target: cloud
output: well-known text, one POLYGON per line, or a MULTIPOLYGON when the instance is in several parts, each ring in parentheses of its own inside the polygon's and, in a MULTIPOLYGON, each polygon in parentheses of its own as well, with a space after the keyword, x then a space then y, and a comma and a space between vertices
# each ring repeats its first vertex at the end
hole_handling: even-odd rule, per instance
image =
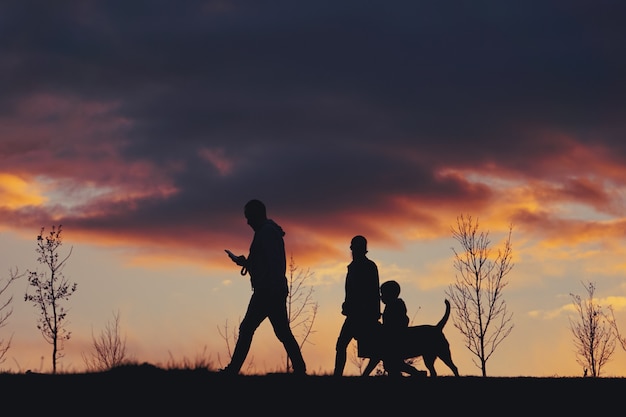
POLYGON ((37 187, 30 184, 15 175, 0 173, 0 200, 3 206, 9 209, 14 209, 25 206, 32 205, 42 205, 46 200, 41 194, 41 192, 37 187))
POLYGON ((5 19, 0 67, 12 81, 0 100, 0 153, 6 178, 19 178, 40 192, 3 181, 6 198, 3 221, 7 227, 39 227, 61 221, 73 232, 96 243, 133 242, 145 247, 145 253, 198 257, 198 246, 242 246, 250 237, 240 212, 249 197, 266 200, 270 214, 285 226, 297 250, 318 261, 338 252, 335 241, 360 232, 393 247, 401 240, 449 235, 449 225, 460 212, 477 214, 500 230, 512 220, 518 230, 545 236, 548 244, 619 236, 623 212, 624 168, 623 74, 626 62, 619 40, 624 36, 619 4, 593 7, 579 1, 564 7, 531 1, 515 6, 480 1, 472 6, 456 1, 433 4, 403 3, 391 8, 382 3, 286 2, 267 8, 248 1, 179 4, 158 3, 152 5, 72 2, 53 8, 44 5, 37 16, 30 13, 30 3, 8 2, 0 9, 5 19), (598 222, 572 218, 561 210, 575 205, 605 218, 598 222))

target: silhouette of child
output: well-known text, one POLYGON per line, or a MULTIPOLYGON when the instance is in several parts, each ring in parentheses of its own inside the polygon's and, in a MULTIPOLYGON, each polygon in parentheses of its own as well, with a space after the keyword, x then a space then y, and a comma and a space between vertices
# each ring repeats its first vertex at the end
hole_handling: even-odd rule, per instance
POLYGON ((381 299, 385 306, 382 316, 382 345, 385 346, 382 357, 376 358, 371 358, 362 376, 368 376, 378 363, 382 360, 385 368, 389 376, 401 376, 403 371, 413 376, 421 376, 424 372, 418 370, 406 362, 402 354, 402 343, 404 336, 409 324, 409 319, 405 302, 399 297, 400 293, 400 285, 395 281, 391 280, 383 283, 380 287, 381 299))

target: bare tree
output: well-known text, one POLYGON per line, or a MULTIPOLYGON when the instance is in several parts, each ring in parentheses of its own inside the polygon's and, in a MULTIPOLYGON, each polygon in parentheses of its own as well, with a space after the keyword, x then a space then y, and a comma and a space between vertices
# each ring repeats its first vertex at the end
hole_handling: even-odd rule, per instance
POLYGON ((617 340, 622 348, 622 349, 626 351, 626 337, 622 337, 621 333, 620 333, 616 318, 615 319, 614 311, 612 306, 608 307, 611 315, 608 319, 609 323, 613 330, 617 340))
MULTIPOLYGON (((313 286, 307 286, 307 280, 314 275, 309 269, 301 271, 291 255, 288 267, 288 281, 289 293, 287 299, 287 312, 290 324, 296 338, 300 340, 299 344, 301 349, 306 342, 312 343, 307 339, 314 333, 313 328, 318 308, 318 303, 313 300, 313 286)), ((286 358, 286 372, 289 372, 291 366, 289 357, 286 358)))
MULTIPOLYGON (((232 359, 232 353, 233 347, 236 343, 238 336, 237 328, 230 328, 229 326, 228 319, 226 319, 222 330, 218 325, 217 329, 220 336, 224 341, 226 345, 226 349, 228 360, 232 359)), ((219 354, 219 352, 217 356, 218 360, 218 364, 222 367, 221 359, 219 354)))
MULTIPOLYGON (((2 304, 0 301, 0 328, 5 327, 11 314, 12 316, 13 310, 11 304, 13 300, 13 296, 11 295, 2 304)), ((2 296, 12 283, 25 274, 19 274, 18 269, 9 269, 9 277, 5 280, 0 280, 0 296, 2 296)), ((8 340, 0 339, 0 365, 6 360, 5 356, 11 345, 12 339, 12 335, 8 340)))
POLYGON ((611 326, 610 321, 601 305, 594 300, 595 287, 594 283, 583 284, 587 292, 587 298, 585 299, 578 295, 569 293, 578 314, 578 320, 573 322, 570 318, 570 328, 574 336, 574 344, 576 348, 576 361, 584 368, 585 374, 594 377, 600 376, 602 368, 610 359, 616 347, 616 336, 611 326))
POLYGON ((60 224, 57 229, 54 225, 48 235, 44 237, 44 228, 42 227, 40 233, 37 237, 37 246, 36 251, 39 256, 37 261, 47 267, 49 273, 34 271, 28 271, 28 281, 30 286, 34 288, 34 294, 25 293, 25 301, 30 302, 38 309, 40 314, 38 318, 37 326, 46 341, 53 346, 52 355, 52 373, 56 375, 57 367, 57 362, 62 356, 63 342, 70 339, 71 332, 66 329, 66 318, 68 310, 63 307, 62 301, 67 301, 77 288, 77 283, 69 284, 62 272, 65 264, 71 255, 72 248, 64 258, 59 257, 59 249, 62 244, 62 228, 60 224))
POLYGON ((126 337, 120 336, 119 311, 113 314, 113 322, 109 321, 97 339, 92 333, 92 348, 88 355, 83 354, 83 360, 88 371, 100 371, 109 370, 115 367, 123 364, 128 360, 126 348, 126 337))
POLYGON ((457 226, 452 228, 453 236, 461 246, 462 251, 458 252, 452 247, 455 256, 454 265, 458 272, 455 276, 455 283, 449 286, 445 293, 453 303, 455 310, 453 317, 454 326, 461 332, 465 339, 467 348, 477 357, 478 363, 473 358, 473 363, 481 370, 483 378, 487 376, 486 364, 501 342, 509 335, 513 328, 512 313, 507 312, 507 306, 503 296, 503 290, 508 283, 506 277, 513 267, 511 238, 513 226, 509 226, 509 232, 503 248, 499 249, 495 259, 491 257, 491 242, 489 238, 489 232, 479 231, 479 222, 470 216, 466 217, 462 215, 457 218, 457 226))

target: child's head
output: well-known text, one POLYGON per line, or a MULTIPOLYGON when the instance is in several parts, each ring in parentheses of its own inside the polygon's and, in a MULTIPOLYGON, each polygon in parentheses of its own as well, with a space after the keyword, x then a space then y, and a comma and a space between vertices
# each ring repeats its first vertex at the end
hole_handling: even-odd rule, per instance
POLYGON ((381 297, 382 301, 386 304, 390 301, 398 298, 400 294, 400 285, 395 281, 391 280, 383 283, 380 287, 381 297))

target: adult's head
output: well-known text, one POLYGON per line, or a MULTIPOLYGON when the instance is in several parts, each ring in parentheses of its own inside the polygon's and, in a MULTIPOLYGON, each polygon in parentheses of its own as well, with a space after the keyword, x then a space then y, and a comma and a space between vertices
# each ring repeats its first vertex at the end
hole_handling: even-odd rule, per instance
POLYGON ((247 220, 247 223, 255 230, 263 224, 267 219, 266 208, 263 202, 257 199, 252 199, 245 204, 244 210, 244 214, 247 220))
POLYGON ((354 255, 365 255, 367 252, 367 241, 365 237, 361 235, 358 235, 352 238, 350 248, 354 255))

